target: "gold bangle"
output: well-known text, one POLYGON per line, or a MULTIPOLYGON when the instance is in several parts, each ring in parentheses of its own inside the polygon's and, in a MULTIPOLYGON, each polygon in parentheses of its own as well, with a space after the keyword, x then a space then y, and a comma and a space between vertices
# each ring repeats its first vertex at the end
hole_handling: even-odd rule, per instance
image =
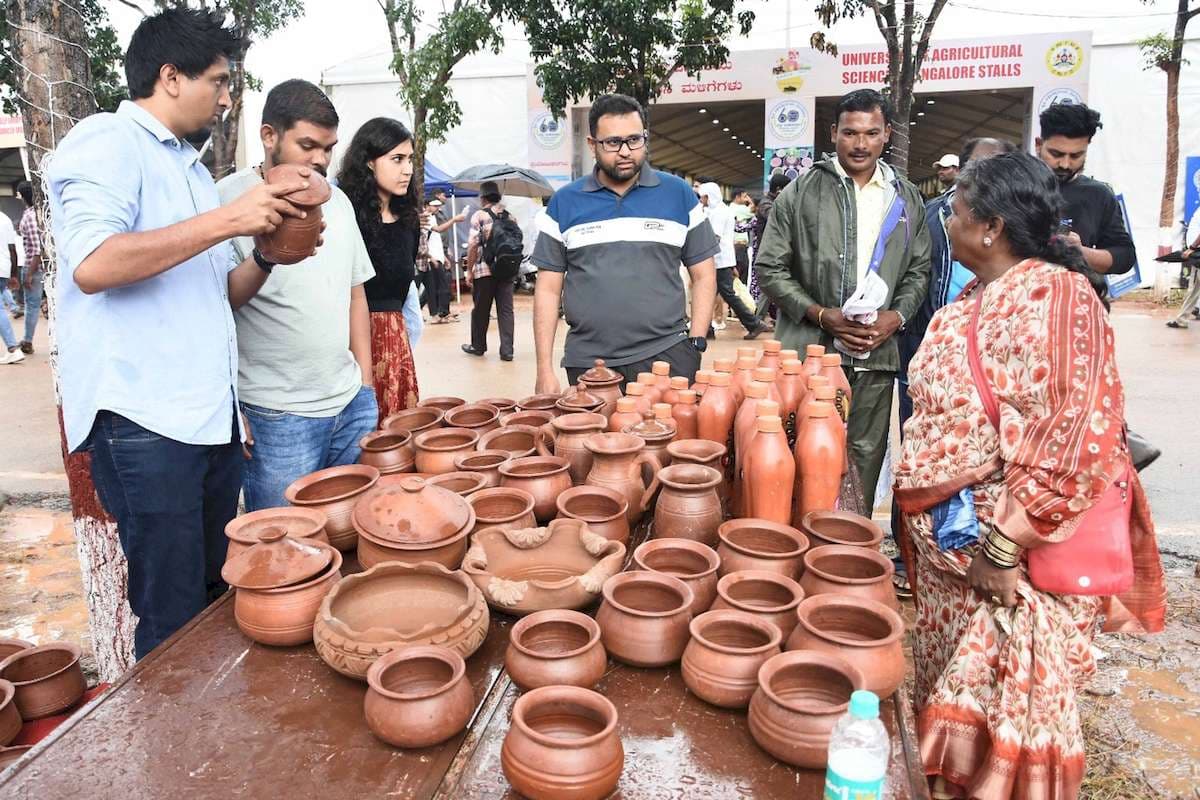
POLYGON ((819 329, 824 330, 822 321, 823 315, 826 309, 821 307, 818 314, 818 325, 819 329))
POLYGON ((985 538, 987 544, 999 552, 1007 554, 1016 554, 1021 551, 1021 547, 993 528, 990 530, 985 538))

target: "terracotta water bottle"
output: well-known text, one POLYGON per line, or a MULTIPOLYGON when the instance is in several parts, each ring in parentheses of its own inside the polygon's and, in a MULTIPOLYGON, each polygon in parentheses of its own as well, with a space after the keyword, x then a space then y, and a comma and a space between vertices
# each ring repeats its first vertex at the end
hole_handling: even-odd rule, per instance
MULTIPOLYGON (((793 493, 793 503, 794 507, 793 522, 798 525, 802 517, 799 513, 801 475, 800 468, 801 453, 798 447, 798 443, 806 427, 809 423, 809 411, 814 404, 822 402, 832 405, 836 402, 836 389, 830 385, 826 377, 819 375, 815 375, 809 378, 809 390, 801 404, 796 416, 796 440, 792 447, 797 466, 796 477, 796 488, 793 493)), ((843 426, 843 453, 845 450, 845 430, 843 426)), ((843 474, 848 467, 848 463, 843 463, 843 474)))
POLYGON ((695 391, 688 389, 682 389, 677 392, 678 396, 676 402, 672 407, 672 417, 676 423, 677 431, 676 440, 693 439, 698 438, 698 399, 695 391))
POLYGON ((639 415, 639 421, 644 413, 652 413, 652 401, 651 397, 647 392, 647 388, 645 384, 632 382, 626 385, 626 397, 635 399, 636 403, 635 408, 639 415))
MULTIPOLYGON (((654 361, 652 364, 652 373, 655 377, 655 382, 657 387, 660 391, 660 396, 664 394, 669 390, 671 381, 670 372, 670 363, 663 361, 654 361)), ((659 402, 663 402, 660 398, 659 402)))
POLYGON ((663 390, 659 388, 656 376, 651 372, 643 372, 638 374, 637 383, 642 384, 645 388, 645 394, 649 399, 651 407, 656 403, 660 402, 663 390))
POLYGON ((742 346, 737 348, 737 359, 753 357, 755 360, 756 364, 761 355, 761 351, 757 348, 753 346, 742 346))
POLYGON ((736 363, 731 386, 734 392, 735 398, 739 405, 745 398, 746 387, 754 380, 753 373, 757 363, 757 357, 752 355, 739 358, 736 363))
POLYGON ((782 344, 779 340, 773 339, 762 340, 762 353, 757 366, 760 368, 766 368, 779 369, 781 358, 782 344))
POLYGON ((777 378, 775 384, 780 397, 780 415, 784 422, 784 429, 790 444, 794 444, 796 431, 796 416, 805 392, 804 377, 802 373, 803 363, 795 359, 783 360, 781 365, 782 373, 777 378))
POLYGON ((727 482, 731 480, 733 463, 733 428, 735 416, 738 408, 731 388, 731 375, 727 372, 718 372, 713 375, 708 388, 699 404, 697 415, 698 437, 722 444, 726 447, 726 454, 722 460, 722 469, 727 482))
POLYGON ((755 380, 747 389, 749 395, 743 402, 735 419, 734 449, 734 480, 730 500, 730 510, 734 517, 746 516, 744 498, 741 497, 742 479, 745 463, 745 455, 756 431, 756 421, 759 416, 768 415, 779 415, 779 404, 765 397, 767 386, 755 380))
POLYGON ((735 359, 727 358, 718 358, 714 360, 713 372, 723 372, 728 373, 732 376, 735 364, 735 359))
POLYGON ((782 398, 777 385, 779 370, 772 368, 757 367, 753 372, 753 381, 766 383, 768 387, 768 393, 767 398, 779 403, 782 407, 782 398))
POLYGON ((695 382, 691 388, 696 393, 697 399, 701 398, 705 392, 711 379, 713 372, 709 370, 699 370, 696 374, 695 382))
POLYGON ((779 358, 780 364, 789 360, 800 360, 799 358, 798 351, 793 349, 782 349, 779 354, 779 358))
POLYGON ((804 370, 805 374, 810 376, 820 373, 822 365, 821 360, 825 352, 825 348, 821 345, 807 345, 804 361, 804 370))
POLYGON ((828 353, 822 356, 822 365, 821 374, 828 378, 832 386, 839 391, 835 405, 838 413, 844 424, 848 421, 851 402, 851 388, 845 373, 841 366, 841 356, 836 353, 828 353))
POLYGON ((781 418, 776 415, 763 415, 756 418, 756 432, 747 445, 742 474, 742 496, 745 516, 786 524, 790 524, 792 515, 792 502, 796 466, 784 432, 781 418))
POLYGON ((816 400, 807 407, 807 415, 796 444, 796 470, 799 501, 795 505, 800 519, 813 510, 833 511, 837 505, 845 459, 845 429, 832 404, 816 400))
POLYGON ((630 396, 618 398, 616 405, 616 410, 609 419, 607 430, 611 432, 619 432, 628 426, 634 425, 642 420, 642 415, 637 409, 639 398, 630 396))
POLYGON ((669 387, 663 393, 661 402, 674 406, 678 399, 678 391, 689 389, 689 384, 687 378, 683 376, 677 376, 669 378, 669 387))

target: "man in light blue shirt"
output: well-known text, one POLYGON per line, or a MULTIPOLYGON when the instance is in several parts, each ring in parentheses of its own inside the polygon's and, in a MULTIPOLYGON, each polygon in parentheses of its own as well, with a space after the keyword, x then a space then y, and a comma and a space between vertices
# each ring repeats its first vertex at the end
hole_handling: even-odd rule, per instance
POLYGON ((229 59, 240 51, 236 33, 222 27, 221 15, 178 8, 144 19, 133 36, 124 62, 131 98, 113 114, 95 114, 73 128, 48 160, 49 198, 59 266, 58 336, 64 426, 70 451, 90 448, 92 476, 104 506, 117 521, 122 546, 129 563, 128 599, 139 620, 135 634, 135 654, 141 658, 227 589, 219 577, 225 554, 224 525, 235 516, 243 466, 236 403, 237 351, 229 297, 252 295, 262 283, 262 271, 253 259, 232 263, 229 238, 271 232, 285 216, 302 214, 281 196, 308 186, 303 180, 254 188, 222 208, 213 181, 185 137, 201 131, 229 106, 229 59))

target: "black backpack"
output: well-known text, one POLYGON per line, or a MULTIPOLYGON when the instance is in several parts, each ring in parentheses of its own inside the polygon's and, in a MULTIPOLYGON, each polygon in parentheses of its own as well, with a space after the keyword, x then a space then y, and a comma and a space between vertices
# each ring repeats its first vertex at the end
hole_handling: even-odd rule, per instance
POLYGON ((484 209, 493 220, 491 229, 483 248, 483 260, 489 265, 492 275, 499 280, 511 280, 518 275, 523 256, 523 232, 509 212, 503 211, 498 215, 488 209, 484 209))

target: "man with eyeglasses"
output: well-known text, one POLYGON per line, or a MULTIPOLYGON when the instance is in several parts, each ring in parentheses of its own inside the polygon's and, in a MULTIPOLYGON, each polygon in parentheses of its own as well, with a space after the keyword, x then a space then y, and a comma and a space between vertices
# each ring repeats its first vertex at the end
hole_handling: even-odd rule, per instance
POLYGON ((534 304, 534 331, 537 360, 536 392, 559 392, 561 387, 552 359, 561 297, 568 329, 562 364, 572 385, 598 358, 630 380, 650 370, 653 360, 669 362, 672 374, 694 379, 706 341, 716 290, 714 261, 719 245, 691 186, 677 177, 653 169, 647 162, 646 114, 632 97, 614 94, 598 97, 589 112, 589 139, 597 163, 593 173, 560 189, 538 217, 539 234, 531 260, 539 269, 534 304), (679 263, 688 269, 692 286, 690 325, 685 314, 686 299, 679 263))

